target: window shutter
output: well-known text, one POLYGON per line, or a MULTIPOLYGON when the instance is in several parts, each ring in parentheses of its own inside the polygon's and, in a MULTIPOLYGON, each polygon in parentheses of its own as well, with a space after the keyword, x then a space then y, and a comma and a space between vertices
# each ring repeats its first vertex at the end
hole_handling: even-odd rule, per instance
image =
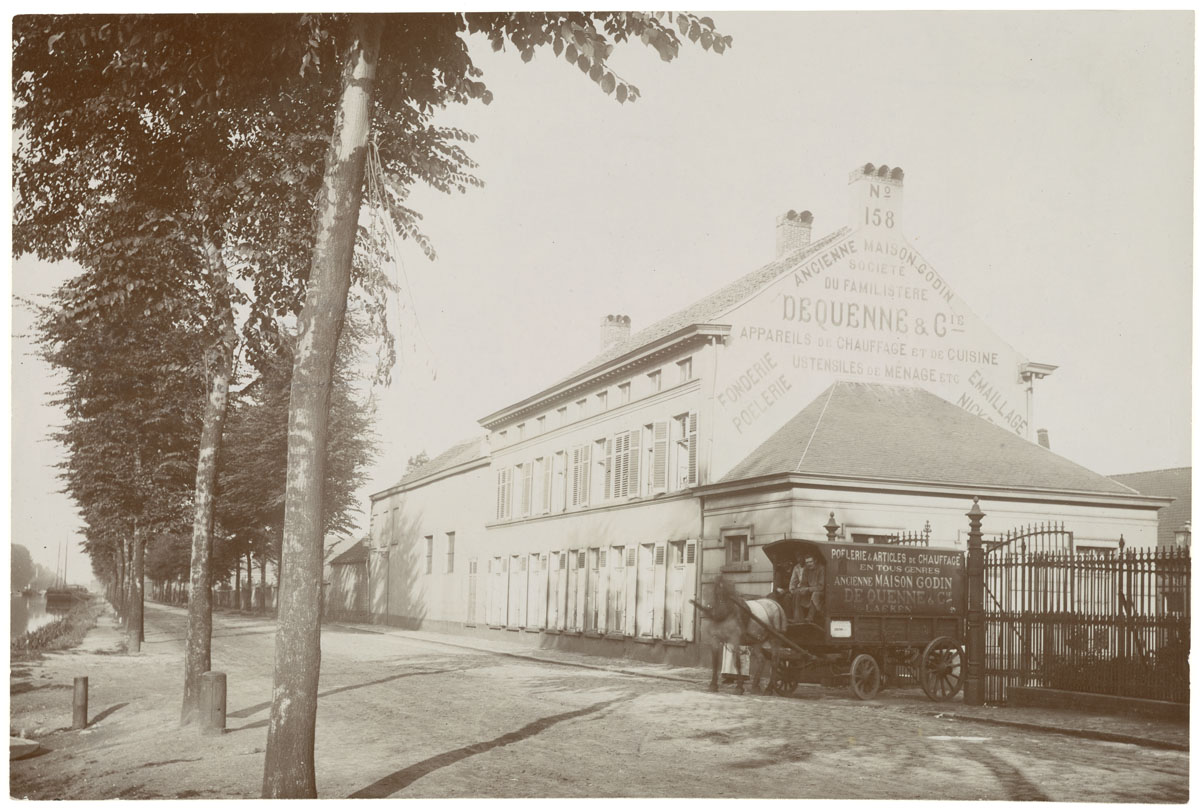
POLYGON ((524 573, 527 572, 527 556, 521 556, 520 561, 520 572, 524 573))
POLYGON ((586 569, 586 550, 579 550, 577 553, 577 569, 586 569))
POLYGON ((637 559, 636 561, 637 550, 637 546, 629 546, 626 551, 626 567, 631 568, 636 567, 637 559))
POLYGON ((613 497, 619 499, 627 496, 629 432, 618 434, 615 438, 615 462, 613 472, 613 497))
POLYGON ((688 428, 687 432, 688 452, 688 485, 693 486, 698 485, 698 414, 694 410, 688 414, 688 428))
POLYGON ((664 565, 665 561, 665 545, 655 545, 654 565, 659 566, 664 565))
POLYGON ((652 487, 655 492, 665 491, 667 482, 669 422, 659 421, 653 423, 653 448, 652 487))
POLYGON ((522 516, 529 516, 532 512, 533 476, 533 462, 528 462, 523 465, 522 500, 522 516))
POLYGON ((609 500, 613 498, 613 439, 608 437, 605 441, 605 457, 604 499, 609 500))
POLYGON ((696 555, 696 542, 692 541, 687 543, 686 554, 686 564, 694 564, 696 555))
POLYGON ((585 444, 580 449, 580 505, 588 505, 588 494, 592 488, 592 453, 592 444, 585 444))
POLYGON ((637 496, 639 492, 640 430, 634 430, 629 432, 628 475, 628 496, 637 496))
POLYGON ((552 484, 552 471, 553 461, 552 456, 547 455, 543 460, 543 469, 542 498, 541 508, 543 513, 549 513, 551 508, 552 484))
POLYGON ((561 570, 565 570, 567 566, 567 557, 565 553, 560 553, 558 557, 559 562, 558 569, 561 570))
POLYGON ((606 559, 607 559, 607 550, 603 548, 599 550, 599 555, 598 568, 605 568, 607 565, 606 559))

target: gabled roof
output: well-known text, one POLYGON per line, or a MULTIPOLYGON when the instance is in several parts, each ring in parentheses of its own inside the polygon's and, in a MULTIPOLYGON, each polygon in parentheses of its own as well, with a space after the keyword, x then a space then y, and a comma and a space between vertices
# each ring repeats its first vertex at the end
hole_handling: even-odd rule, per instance
POLYGON ((848 476, 943 484, 978 485, 1110 494, 1135 494, 1130 488, 1072 462, 956 406, 921 388, 837 381, 750 454, 721 480, 726 482, 782 473, 848 476))
POLYGON ((419 481, 433 476, 457 466, 485 457, 483 437, 474 437, 457 443, 410 473, 405 475, 393 488, 411 485, 419 481))
POLYGON ((1190 521, 1191 513, 1191 467, 1175 468, 1134 473, 1111 475, 1112 479, 1130 487, 1142 494, 1170 497, 1175 498, 1174 502, 1159 511, 1158 545, 1175 545, 1175 531, 1185 523, 1190 521))
POLYGON ((360 539, 344 552, 340 554, 329 562, 330 565, 340 565, 360 563, 367 561, 369 553, 366 539, 360 539))
POLYGON ((689 326, 714 323, 714 319, 785 273, 794 270, 812 255, 819 252, 850 232, 850 227, 843 227, 837 231, 747 274, 700 300, 632 334, 625 340, 613 345, 549 387, 547 391, 629 353, 635 352, 659 339, 689 326))

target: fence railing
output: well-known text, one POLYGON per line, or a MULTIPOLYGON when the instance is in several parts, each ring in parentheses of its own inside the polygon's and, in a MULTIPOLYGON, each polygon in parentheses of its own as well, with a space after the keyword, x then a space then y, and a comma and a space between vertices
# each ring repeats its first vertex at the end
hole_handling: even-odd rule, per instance
POLYGON ((1031 533, 988 549, 984 570, 984 608, 986 616, 986 700, 1005 702, 1007 687, 1018 685, 1177 701, 1188 700, 1188 652, 1190 648, 1190 554, 1187 548, 1151 548, 1078 551, 1072 548, 1067 533, 1055 525, 1053 537, 1037 537, 1031 533), (1033 550, 1050 546, 1059 550, 1033 550))

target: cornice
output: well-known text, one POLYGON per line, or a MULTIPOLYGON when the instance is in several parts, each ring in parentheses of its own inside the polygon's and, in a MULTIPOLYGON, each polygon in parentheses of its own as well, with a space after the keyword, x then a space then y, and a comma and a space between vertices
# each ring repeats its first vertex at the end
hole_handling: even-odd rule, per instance
POLYGON ((563 400, 568 400, 584 389, 604 379, 616 377, 691 343, 715 338, 723 340, 731 331, 730 325, 708 324, 694 324, 678 330, 612 359, 607 362, 562 381, 534 395, 482 418, 478 423, 488 431, 503 426, 542 408, 553 406, 563 400))

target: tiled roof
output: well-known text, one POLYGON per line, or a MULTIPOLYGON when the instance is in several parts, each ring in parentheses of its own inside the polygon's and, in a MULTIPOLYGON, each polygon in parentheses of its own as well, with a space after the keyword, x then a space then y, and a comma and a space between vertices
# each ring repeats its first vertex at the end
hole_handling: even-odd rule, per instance
POLYGON ((361 539, 344 552, 333 559, 328 563, 331 565, 339 565, 360 563, 368 560, 368 549, 366 539, 361 539))
POLYGON ((729 472, 722 482, 788 472, 882 478, 931 483, 999 486, 1113 494, 1133 494, 1130 488, 1076 464, 919 388, 837 381, 729 472))
POLYGON ((1130 487, 1142 494, 1171 497, 1175 498, 1174 502, 1159 511, 1158 541, 1160 545, 1175 545, 1174 532, 1186 522, 1190 522, 1191 512, 1191 467, 1176 468, 1124 474, 1112 475, 1112 479, 1130 487))
POLYGON ((428 461, 417 469, 403 477, 395 486, 407 486, 456 466, 476 460, 485 455, 482 437, 474 437, 458 443, 428 461))
POLYGON ((845 227, 801 249, 795 251, 743 276, 695 303, 632 334, 625 340, 615 344, 547 389, 551 389, 623 355, 648 345, 656 340, 691 325, 712 323, 715 318, 780 276, 794 269, 815 253, 819 252, 848 233, 851 228, 845 227))

